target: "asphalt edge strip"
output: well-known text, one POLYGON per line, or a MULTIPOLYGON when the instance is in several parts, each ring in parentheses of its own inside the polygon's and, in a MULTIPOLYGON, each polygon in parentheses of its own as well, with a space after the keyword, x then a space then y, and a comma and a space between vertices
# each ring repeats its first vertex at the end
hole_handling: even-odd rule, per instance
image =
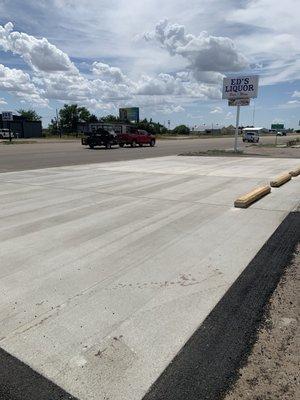
POLYGON ((0 348, 0 399, 3 400, 79 400, 74 397, 52 382, 15 357, 0 348))
POLYGON ((300 240, 300 212, 291 212, 284 220, 268 240, 200 326, 151 387, 142 400, 215 400, 222 399, 233 383, 237 380, 240 367, 244 364, 255 340, 257 331, 261 321, 265 307, 286 268, 292 260, 296 247, 300 240))

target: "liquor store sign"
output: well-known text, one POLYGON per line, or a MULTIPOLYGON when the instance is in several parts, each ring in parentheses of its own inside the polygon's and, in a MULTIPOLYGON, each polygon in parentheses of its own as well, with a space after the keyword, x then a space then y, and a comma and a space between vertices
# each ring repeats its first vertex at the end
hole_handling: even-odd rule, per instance
POLYGON ((258 93, 258 81, 259 77, 256 75, 248 75, 250 76, 233 77, 223 78, 223 88, 222 99, 245 99, 256 98, 258 93))

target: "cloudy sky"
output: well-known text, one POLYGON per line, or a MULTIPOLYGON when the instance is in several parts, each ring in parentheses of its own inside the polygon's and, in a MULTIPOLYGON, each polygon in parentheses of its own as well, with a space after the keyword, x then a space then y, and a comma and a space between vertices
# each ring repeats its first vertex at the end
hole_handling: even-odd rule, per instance
POLYGON ((86 106, 98 116, 109 114, 117 114, 119 106, 140 106, 142 117, 150 117, 163 123, 170 120, 172 126, 182 122, 192 126, 227 125, 234 122, 235 108, 227 105, 226 101, 221 99, 222 77, 247 73, 259 74, 260 78, 259 97, 248 106, 241 109, 241 123, 252 124, 255 103, 255 124, 269 127, 272 122, 284 122, 287 126, 297 128, 300 116, 300 0, 190 0, 186 2, 178 0, 0 0, 0 110, 15 110, 21 108, 34 108, 42 115, 44 127, 64 103, 76 103, 86 106))

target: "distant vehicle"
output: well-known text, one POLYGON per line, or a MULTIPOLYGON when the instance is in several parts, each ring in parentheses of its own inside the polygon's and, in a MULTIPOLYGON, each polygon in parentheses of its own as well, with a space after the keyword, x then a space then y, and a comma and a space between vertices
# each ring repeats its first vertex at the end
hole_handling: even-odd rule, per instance
POLYGON ((87 146, 88 146, 92 149, 97 146, 103 146, 107 149, 109 149, 114 145, 118 145, 119 143, 117 134, 112 130, 106 130, 102 128, 98 128, 98 129, 90 133, 86 134, 86 136, 81 139, 82 145, 87 146))
POLYGON ((256 132, 255 132, 248 131, 243 133, 243 142, 258 143, 259 141, 259 134, 256 132))
POLYGON ((286 131, 279 131, 275 134, 278 136, 286 136, 287 135, 286 131))
POLYGON ((119 143, 120 147, 124 147, 124 145, 129 145, 132 147, 136 147, 137 145, 141 147, 144 145, 148 145, 152 147, 155 146, 155 136, 151 134, 144 130, 138 129, 134 127, 130 126, 126 126, 126 132, 119 133, 118 136, 119 143))
MULTIPOLYGON (((3 128, 1 128, 0 131, 0 139, 9 139, 10 137, 9 133, 9 129, 3 128)), ((14 138, 15 136, 14 132, 11 131, 11 138, 14 138)))

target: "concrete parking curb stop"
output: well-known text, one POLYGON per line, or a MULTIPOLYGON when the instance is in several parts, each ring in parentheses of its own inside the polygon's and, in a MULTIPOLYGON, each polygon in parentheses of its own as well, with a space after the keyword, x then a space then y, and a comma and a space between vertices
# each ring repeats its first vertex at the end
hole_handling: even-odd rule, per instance
POLYGON ((300 239, 300 212, 292 212, 285 219, 261 249, 197 330, 153 385, 142 400, 180 400, 184 399, 195 400, 217 400, 222 399, 227 391, 238 377, 238 370, 245 362, 255 340, 256 332, 264 312, 264 307, 277 285, 287 265, 291 262, 296 246, 300 239))
POLYGON ((250 206, 253 203, 266 195, 271 192, 271 190, 270 186, 266 185, 255 189, 244 195, 235 200, 234 205, 235 207, 240 208, 246 208, 250 206))
POLYGON ((271 181, 270 184, 271 187, 278 187, 284 184, 290 180, 291 180, 291 176, 292 177, 290 173, 285 173, 278 176, 271 181))
POLYGON ((297 168, 296 168, 289 172, 289 173, 292 177, 296 177, 296 176, 300 175, 300 167, 299 167, 297 168))

